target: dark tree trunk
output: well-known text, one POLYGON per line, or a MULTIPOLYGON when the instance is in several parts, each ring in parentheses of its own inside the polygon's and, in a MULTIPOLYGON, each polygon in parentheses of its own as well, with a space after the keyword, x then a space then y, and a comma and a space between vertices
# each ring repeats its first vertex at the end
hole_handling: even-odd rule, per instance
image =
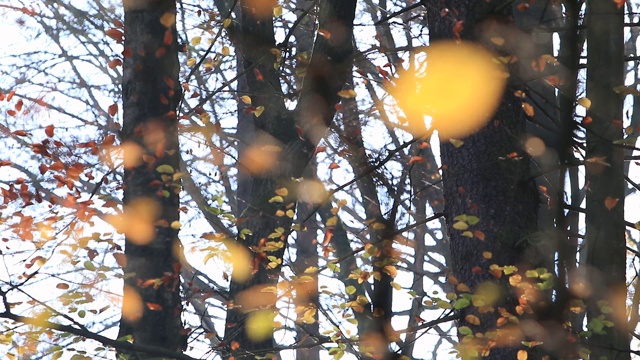
MULTIPOLYGON (((258 309, 240 305, 238 296, 248 291, 259 291, 263 287, 277 283, 280 271, 280 266, 271 267, 269 257, 282 259, 293 218, 277 215, 278 211, 296 210, 297 190, 290 179, 299 178, 312 157, 314 148, 323 135, 335 112, 335 105, 339 100, 338 93, 341 89, 352 66, 353 50, 351 42, 355 12, 355 0, 326 0, 320 2, 320 27, 332 35, 328 38, 318 35, 298 106, 294 115, 286 110, 277 72, 274 68, 276 57, 273 51, 275 44, 271 10, 262 15, 253 8, 256 2, 240 1, 241 8, 240 27, 236 40, 243 59, 243 66, 248 89, 255 107, 264 106, 264 113, 254 117, 256 140, 253 145, 262 151, 275 151, 276 162, 266 171, 252 174, 249 202, 238 223, 239 234, 247 234, 237 242, 252 251, 252 278, 242 283, 233 275, 230 287, 230 297, 233 301, 227 312, 225 344, 230 345, 236 359, 253 359, 257 355, 265 355, 273 349, 271 337, 258 339, 247 336, 247 318, 258 309), (277 194, 276 190, 282 195, 282 201, 271 201, 277 194), (277 230, 281 230, 281 236, 268 238, 277 230), (280 248, 267 250, 269 244, 280 248)), ((275 295, 268 293, 259 293, 264 297, 261 307, 275 310, 275 295)))
MULTIPOLYGON (((181 304, 179 290, 179 258, 181 253, 178 234, 180 180, 177 174, 179 163, 176 108, 181 96, 178 74, 179 69, 177 36, 175 25, 176 8, 173 0, 125 2, 125 37, 123 89, 124 117, 122 136, 125 163, 124 198, 124 215, 119 223, 126 236, 125 249, 126 256, 124 308, 120 326, 119 336, 132 335, 135 343, 179 351, 183 345, 181 321, 181 304)), ((146 354, 136 353, 137 358, 150 358, 146 354)))
MULTIPOLYGON (((457 281, 466 285, 474 292, 482 284, 493 284, 492 292, 501 291, 492 311, 485 312, 473 305, 460 310, 461 319, 458 323, 458 328, 469 327, 474 334, 496 331, 496 323, 501 316, 498 308, 503 308, 513 315, 518 298, 504 275, 500 280, 489 270, 492 263, 501 266, 513 265, 519 266, 525 262, 537 263, 539 260, 531 250, 530 235, 536 231, 538 200, 537 190, 530 176, 529 160, 523 151, 521 142, 525 134, 525 120, 520 101, 513 94, 513 89, 508 88, 497 111, 490 122, 481 130, 465 139, 463 145, 457 148, 449 143, 441 143, 445 205, 444 212, 447 218, 451 247, 450 268, 457 281), (479 217, 479 223, 471 230, 481 230, 485 236, 484 240, 462 236, 462 231, 453 229, 454 217, 467 214, 479 217), (486 253, 492 254, 490 259, 485 258, 486 253), (517 152, 517 157, 507 156, 517 152)), ((511 8, 506 8, 497 14, 495 10, 501 2, 491 1, 460 0, 447 2, 446 7, 458 12, 458 20, 464 20, 464 30, 461 34, 463 41, 472 41, 477 35, 478 24, 489 17, 495 21, 509 23, 508 16, 511 8)), ((490 342, 465 341, 461 335, 460 351, 470 353, 477 351, 491 359, 515 359, 519 342, 513 343, 511 347, 492 347, 490 342)), ((429 20, 431 41, 454 38, 453 23, 450 18, 440 16, 440 11, 432 11, 429 20)), ((505 325, 497 334, 514 335, 520 330, 505 325)))
POLYGON ((593 120, 587 126, 586 181, 589 185, 586 201, 586 231, 584 263, 588 267, 593 291, 588 301, 588 328, 592 333, 588 339, 592 359, 630 359, 626 307, 626 243, 624 213, 625 184, 624 177, 624 149, 612 143, 623 138, 622 126, 615 123, 622 120, 623 98, 614 91, 615 87, 624 85, 624 51, 623 10, 613 2, 587 1, 587 95, 592 104, 587 113, 593 120), (612 321, 613 326, 601 326, 604 320, 612 321), (605 303, 612 312, 605 311, 605 303))

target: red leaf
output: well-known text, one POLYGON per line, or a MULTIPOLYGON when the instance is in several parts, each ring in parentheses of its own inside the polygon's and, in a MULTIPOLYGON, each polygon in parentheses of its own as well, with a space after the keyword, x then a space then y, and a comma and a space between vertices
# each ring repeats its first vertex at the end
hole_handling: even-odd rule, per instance
POLYGON ((11 101, 12 97, 14 96, 16 92, 15 90, 11 90, 9 94, 6 96, 6 100, 7 102, 11 101))
POLYGON ((48 171, 49 167, 45 164, 40 164, 39 166, 39 170, 42 176, 43 175, 48 171))
POLYGON ((423 162, 426 160, 421 156, 412 156, 409 161, 409 165, 411 165, 417 162, 423 162))
POLYGON ((28 136, 29 134, 24 130, 17 130, 12 133, 12 134, 18 136, 28 136))
POLYGON ((121 30, 113 28, 106 30, 105 33, 107 36, 115 40, 120 43, 123 42, 124 38, 124 34, 121 30))
POLYGON ((172 33, 170 29, 167 29, 165 32, 163 42, 165 45, 169 45, 172 44, 173 40, 173 38, 172 33))
POLYGON ((108 112, 110 116, 115 116, 117 114, 118 110, 118 105, 114 103, 108 107, 108 112))
POLYGON ((21 111, 23 107, 23 101, 21 98, 15 105, 16 112, 17 111, 21 111))
POLYGON ((456 41, 460 41, 461 39, 460 33, 464 30, 464 21, 462 20, 458 20, 454 25, 452 29, 454 37, 458 40, 456 41))
POLYGON ((16 111, 12 109, 9 109, 6 111, 9 116, 14 116, 18 113, 16 111))
POLYGON ((117 66, 121 66, 123 63, 121 62, 123 61, 118 58, 109 61, 108 66, 110 69, 113 69, 117 67, 117 66))
POLYGON ((159 304, 148 302, 146 304, 149 309, 153 311, 157 311, 162 310, 162 306, 159 304))
POLYGON ((45 134, 50 138, 54 136, 54 125, 48 125, 45 129, 45 134))
POLYGON ((264 79, 263 75, 261 73, 258 69, 254 69, 254 73, 257 80, 259 81, 263 81, 264 79))

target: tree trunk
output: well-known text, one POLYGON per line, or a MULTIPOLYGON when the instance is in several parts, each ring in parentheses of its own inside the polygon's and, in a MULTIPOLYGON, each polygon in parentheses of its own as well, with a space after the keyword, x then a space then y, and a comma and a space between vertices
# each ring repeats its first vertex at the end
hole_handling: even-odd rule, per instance
MULTIPOLYGON (((457 328, 468 327, 473 334, 497 331, 498 341, 509 345, 503 347, 495 346, 489 341, 461 335, 459 350, 463 355, 472 356, 486 355, 487 359, 515 359, 519 341, 508 341, 510 336, 516 336, 521 331, 516 327, 507 325, 498 329, 496 325, 501 315, 497 308, 503 308, 513 315, 518 298, 504 276, 499 281, 490 269, 491 264, 520 266, 525 260, 537 263, 539 259, 532 254, 529 236, 536 231, 538 196, 534 182, 530 178, 529 160, 522 150, 521 142, 525 134, 525 120, 520 101, 513 94, 513 89, 508 88, 496 113, 486 127, 465 139, 462 146, 456 147, 450 143, 441 143, 445 205, 444 212, 447 220, 451 246, 450 269, 458 282, 467 285, 473 293, 481 286, 490 286, 490 292, 499 292, 499 297, 489 311, 480 311, 481 307, 471 305, 460 310, 461 319, 457 328), (463 232, 452 227, 455 217, 466 214, 478 217, 480 221, 471 229, 482 231, 485 239, 464 237, 463 232), (515 152, 518 157, 508 157, 515 152)), ((481 2, 470 0, 448 1, 446 7, 457 12, 457 20, 464 20, 464 31, 460 34, 464 42, 476 38, 477 25, 490 15, 494 20, 507 22, 509 9, 505 9, 500 13, 495 13, 496 1, 481 2)), ((429 11, 430 40, 454 39, 452 19, 440 16, 440 11, 429 11)))
POLYGON ((592 102, 587 114, 593 119, 587 126, 586 181, 589 185, 586 204, 586 234, 584 260, 590 274, 592 293, 588 301, 588 330, 592 332, 588 340, 593 359, 630 359, 626 309, 626 247, 624 213, 625 184, 624 179, 624 149, 612 143, 623 138, 622 122, 623 98, 612 89, 624 84, 624 63, 623 8, 617 8, 616 2, 598 1, 587 1, 587 96, 592 102), (602 325, 605 320, 611 321, 613 326, 602 325))
MULTIPOLYGON (((131 335, 135 343, 179 351, 184 344, 181 320, 181 304, 179 291, 180 251, 178 232, 180 179, 177 175, 179 160, 176 109, 181 96, 178 74, 179 70, 177 37, 175 25, 176 10, 175 1, 168 0, 152 1, 125 1, 124 66, 123 85, 124 119, 122 131, 125 170, 124 181, 124 214, 114 222, 126 236, 125 247, 126 263, 124 267, 125 285, 122 316, 119 337, 131 335)), ((146 354, 136 353, 137 358, 150 358, 146 354)))
POLYGON ((261 154, 272 151, 275 162, 265 170, 252 174, 249 202, 238 223, 239 234, 238 243, 250 250, 252 278, 241 282, 236 275, 241 270, 235 267, 230 286, 230 297, 232 301, 227 312, 225 344, 229 345, 236 359, 253 359, 257 355, 264 356, 273 349, 271 336, 254 337, 247 334, 247 321, 259 309, 263 311, 275 311, 275 294, 260 292, 263 287, 277 284, 281 266, 269 266, 273 259, 282 259, 292 222, 292 217, 279 215, 295 209, 297 190, 292 179, 299 178, 313 155, 314 148, 322 137, 335 112, 335 105, 340 99, 338 95, 352 66, 353 50, 351 41, 355 14, 355 0, 326 0, 320 2, 320 28, 332 34, 328 37, 318 36, 297 109, 294 115, 286 110, 276 67, 275 43, 272 19, 273 8, 261 11, 256 8, 257 2, 241 0, 240 27, 237 40, 238 48, 242 55, 247 87, 252 99, 252 106, 264 108, 262 114, 254 114, 256 140, 253 145, 261 154), (241 295, 251 293, 246 291, 257 291, 263 299, 259 308, 242 304, 241 295), (273 237, 274 232, 280 232, 278 236, 273 237))

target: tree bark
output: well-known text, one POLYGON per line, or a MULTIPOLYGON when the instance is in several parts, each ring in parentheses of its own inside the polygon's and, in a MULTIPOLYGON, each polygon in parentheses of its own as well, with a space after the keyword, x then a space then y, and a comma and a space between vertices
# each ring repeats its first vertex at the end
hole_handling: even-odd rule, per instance
MULTIPOLYGON (((253 359, 257 355, 265 355, 273 349, 272 338, 252 339, 246 333, 247 318, 258 309, 240 306, 238 296, 248 290, 253 291, 277 283, 281 266, 270 267, 268 257, 282 259, 293 220, 288 216, 277 216, 278 211, 296 210, 297 190, 291 179, 299 178, 313 155, 313 151, 335 113, 335 105, 340 99, 337 94, 341 89, 352 66, 353 50, 351 39, 355 14, 355 0, 326 0, 320 2, 319 27, 332 35, 317 37, 298 106, 294 114, 286 110, 277 72, 274 67, 276 57, 272 50, 276 48, 271 14, 256 16, 255 2, 245 0, 240 2, 242 12, 238 37, 238 47, 242 55, 248 90, 251 95, 253 107, 265 107, 261 116, 254 116, 257 140, 255 144, 261 151, 278 150, 275 164, 264 172, 252 174, 249 202, 238 223, 239 234, 247 234, 238 238, 238 243, 250 250, 252 258, 252 278, 245 282, 238 281, 233 275, 230 287, 231 303, 227 313, 225 343, 231 346, 231 353, 238 359, 253 359), (283 194, 282 189, 288 189, 280 201, 271 201, 278 191, 283 194), (280 248, 274 251, 264 249, 268 242, 280 248), (282 231, 280 236, 269 238, 277 229, 282 231)), ((265 297, 263 306, 275 311, 275 297, 267 293, 260 293, 265 297)))
POLYGON ((587 113, 593 119, 587 126, 586 181, 589 185, 586 202, 586 232, 584 260, 590 274, 592 293, 588 301, 588 329, 591 333, 588 340, 592 358, 630 359, 626 309, 626 246, 624 212, 625 185, 624 178, 624 149, 612 143, 623 138, 622 124, 615 124, 622 121, 623 98, 613 90, 616 86, 624 85, 624 53, 623 10, 613 2, 587 1, 587 96, 592 101, 587 113), (601 325, 605 320, 611 321, 613 326, 601 325))
MULTIPOLYGON (((522 150, 521 141, 525 134, 525 120, 520 101, 513 94, 513 89, 508 88, 496 113, 486 127, 465 139, 462 146, 456 147, 450 143, 441 143, 445 205, 444 212, 447 220, 451 246, 450 268, 457 281, 468 286, 472 292, 487 284, 493 284, 493 291, 499 291, 500 295, 492 307, 493 311, 481 312, 477 306, 469 306, 460 310, 461 319, 458 323, 458 328, 467 327, 474 333, 497 332, 498 339, 506 341, 508 337, 519 333, 518 327, 506 327, 497 328, 496 324, 501 315, 497 308, 503 308, 513 315, 519 299, 503 275, 500 280, 491 273, 490 267, 493 263, 502 266, 512 265, 519 266, 525 262, 537 262, 529 237, 536 231, 538 196, 534 183, 530 178, 529 160, 522 150), (462 236, 462 231, 453 229, 454 217, 467 214, 479 217, 479 223, 471 229, 484 232, 484 240, 462 236), (484 257, 485 252, 491 254, 490 260, 484 257), (507 155, 513 153, 519 154, 513 158, 507 155)), ((458 0, 446 3, 448 9, 457 11, 457 19, 464 21, 464 30, 459 34, 464 42, 477 38, 478 24, 489 17, 495 20, 508 22, 510 8, 495 12, 501 2, 491 1, 458 0)), ((484 342, 460 336, 459 350, 468 356, 483 356, 488 359, 515 359, 519 341, 505 347, 494 346, 488 341, 484 342)), ((430 40, 455 39, 451 18, 442 17, 439 11, 431 11, 429 16, 430 40)))
MULTIPOLYGON (((177 34, 175 24, 176 8, 175 1, 169 0, 151 1, 125 1, 124 63, 122 88, 124 117, 122 135, 125 168, 124 183, 124 214, 116 223, 126 235, 125 246, 126 264, 124 268, 125 288, 119 336, 131 335, 135 343, 178 351, 186 344, 182 331, 179 280, 179 258, 181 254, 178 233, 180 180, 177 172, 179 168, 179 155, 176 110, 181 94, 178 76, 179 71, 177 34)), ((147 354, 135 353, 136 358, 151 358, 147 354)))

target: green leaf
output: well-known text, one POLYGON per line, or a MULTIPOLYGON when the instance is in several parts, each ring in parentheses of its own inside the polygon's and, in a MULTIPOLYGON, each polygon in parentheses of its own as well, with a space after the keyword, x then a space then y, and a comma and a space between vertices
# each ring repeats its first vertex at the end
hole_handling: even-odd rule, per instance
POLYGON ((167 164, 162 164, 164 165, 161 165, 156 168, 156 171, 160 173, 173 174, 175 171, 172 166, 171 166, 167 164))
POLYGON ((355 293, 356 292, 356 288, 354 286, 350 285, 348 286, 347 286, 345 290, 348 295, 351 295, 355 293))
POLYGON ((503 271, 505 275, 509 275, 514 273, 518 271, 517 267, 516 266, 508 265, 503 268, 503 271))
POLYGON ((96 271, 97 269, 94 264, 90 261, 86 260, 88 261, 85 261, 83 265, 84 265, 85 269, 89 270, 90 271, 96 271))
POLYGON ((477 216, 473 216, 469 215, 468 217, 467 215, 467 221, 469 225, 474 225, 478 223, 479 222, 479 218, 477 216))
POLYGON ((466 326, 463 326, 458 329, 458 332, 463 335, 471 335, 473 333, 471 329, 470 328, 466 326))
POLYGON ((464 298, 460 298, 453 304, 454 309, 459 310, 469 306, 471 304, 470 301, 464 298))

